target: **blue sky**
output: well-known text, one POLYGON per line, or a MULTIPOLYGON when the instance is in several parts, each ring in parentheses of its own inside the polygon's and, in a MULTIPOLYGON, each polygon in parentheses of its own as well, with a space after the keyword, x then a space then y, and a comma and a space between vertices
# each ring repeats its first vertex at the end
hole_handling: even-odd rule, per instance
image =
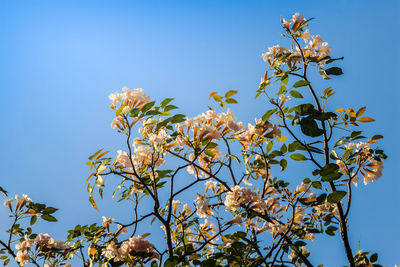
MULTIPOLYGON (((142 87, 155 101, 172 96, 183 113, 193 116, 207 109, 208 94, 213 91, 238 90, 239 105, 233 107, 239 119, 246 122, 262 115, 267 108, 261 100, 254 103, 255 91, 266 67, 260 56, 268 47, 283 42, 279 18, 289 18, 295 11, 316 19, 311 23, 311 32, 320 34, 333 48, 332 56, 345 57, 341 65, 345 74, 327 83, 316 77, 317 85, 331 86, 338 91, 330 104, 332 108, 367 106, 367 114, 378 121, 364 127, 367 134, 383 134, 385 138, 381 145, 390 157, 385 163, 384 175, 378 182, 358 188, 350 215, 350 235, 353 251, 357 249, 359 239, 363 249, 379 252, 380 262, 389 266, 400 263, 399 196, 400 184, 396 167, 399 162, 399 123, 399 93, 398 89, 399 59, 400 8, 398 1, 266 1, 6 1, 0 1, 0 126, 0 163, 1 173, 0 184, 12 194, 28 193, 35 201, 47 203, 60 209, 57 214, 60 224, 38 224, 38 231, 43 231, 62 239, 66 230, 78 223, 100 222, 101 215, 129 218, 125 207, 110 200, 99 202, 101 214, 92 209, 87 199, 85 180, 89 173, 85 163, 89 155, 100 148, 115 151, 121 147, 122 139, 109 127, 113 114, 109 108, 108 93, 118 91, 125 85, 131 88, 142 87)), ((313 262, 333 266, 346 264, 340 239, 327 238, 311 246, 314 251, 313 262)), ((0 228, 4 229, 9 224, 2 218, 0 228)), ((6 210, 1 208, 0 217, 5 218, 6 210)))

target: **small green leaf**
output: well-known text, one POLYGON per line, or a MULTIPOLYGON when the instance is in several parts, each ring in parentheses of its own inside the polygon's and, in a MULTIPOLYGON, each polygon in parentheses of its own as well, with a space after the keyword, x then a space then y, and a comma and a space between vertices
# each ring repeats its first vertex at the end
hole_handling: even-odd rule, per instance
POLYGON ((294 83, 293 87, 296 88, 306 86, 310 84, 310 82, 305 80, 301 80, 297 81, 296 83, 294 83))
POLYGON ((290 155, 290 158, 297 161, 303 161, 307 159, 303 154, 297 153, 293 153, 295 154, 290 155))
POLYGON ((54 216, 46 214, 43 214, 41 217, 42 219, 50 222, 56 222, 57 220, 54 216))
POLYGON ((174 109, 178 109, 179 108, 173 105, 167 105, 164 109, 164 111, 168 112, 169 111, 174 109))
POLYGON ((211 97, 213 97, 215 101, 220 102, 222 101, 222 97, 217 94, 216 94, 211 97))
POLYGON ((30 222, 31 227, 33 225, 33 223, 34 225, 37 220, 37 216, 35 215, 31 217, 30 222))
POLYGON ((5 196, 9 196, 7 194, 8 192, 0 186, 0 193, 4 194, 5 196))
POLYGON ((142 113, 144 113, 149 110, 154 106, 155 102, 156 101, 151 101, 153 102, 146 103, 141 109, 142 113))
POLYGON ((317 137, 323 134, 324 132, 323 130, 319 128, 315 120, 311 119, 307 118, 302 119, 300 122, 301 129, 304 134, 311 137, 317 137))
POLYGON ((167 98, 163 100, 160 104, 161 107, 163 108, 167 106, 173 99, 174 101, 174 98, 167 98))
POLYGON ((295 98, 303 98, 302 94, 299 92, 295 90, 291 90, 289 93, 295 98))
POLYGON ((207 156, 212 157, 214 157, 214 154, 209 150, 205 150, 204 152, 207 156))
POLYGON ((332 67, 325 70, 325 71, 327 75, 342 75, 343 73, 341 68, 337 67, 332 67))
POLYGON ((164 267, 175 267, 177 264, 177 259, 174 258, 176 257, 172 257, 168 259, 164 262, 164 267))
POLYGON ((224 101, 226 101, 226 103, 230 104, 234 104, 238 103, 235 99, 231 98, 228 98, 224 101))
POLYGON ((276 107, 275 109, 268 110, 262 117, 263 122, 264 121, 268 121, 270 119, 271 115, 275 113, 277 111, 276 107))
POLYGON ((373 263, 377 261, 378 259, 378 254, 376 253, 372 254, 370 257, 370 261, 373 263))
POLYGON ((319 181, 316 181, 312 182, 312 187, 316 189, 322 189, 322 186, 320 182, 319 181))
POLYGON ((347 193, 346 191, 336 191, 334 192, 330 194, 329 194, 327 198, 328 202, 333 203, 339 203, 347 193))
POLYGON ((179 123, 185 121, 185 118, 186 116, 182 114, 177 114, 173 116, 168 119, 171 123, 179 123))
POLYGON ((46 208, 41 212, 44 214, 51 214, 57 211, 59 209, 51 207, 48 207, 46 208))
POLYGON ((281 171, 285 170, 287 166, 287 160, 285 159, 281 159, 280 162, 281 171))
POLYGON ((238 91, 232 90, 229 91, 225 93, 225 98, 229 98, 234 95, 238 93, 236 92, 238 91))
POLYGON ((302 116, 303 116, 315 113, 317 111, 314 109, 314 105, 313 105, 309 103, 305 104, 302 104, 298 106, 294 107, 294 109, 297 115, 302 116))

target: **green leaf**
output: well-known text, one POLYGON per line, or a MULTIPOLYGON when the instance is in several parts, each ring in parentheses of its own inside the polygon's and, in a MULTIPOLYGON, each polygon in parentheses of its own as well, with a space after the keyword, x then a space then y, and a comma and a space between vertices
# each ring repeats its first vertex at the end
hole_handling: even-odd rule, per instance
POLYGON ((37 216, 35 215, 31 217, 30 222, 31 227, 33 225, 33 223, 34 225, 37 220, 37 216))
POLYGON ((151 101, 153 102, 146 103, 141 109, 142 113, 144 113, 151 109, 155 104, 155 101, 151 101))
POLYGON ((286 86, 281 86, 277 94, 279 95, 285 93, 286 91, 286 86))
POLYGON ((337 114, 332 112, 319 112, 317 111, 311 115, 310 118, 316 119, 321 121, 328 120, 334 118, 338 117, 337 116, 337 114))
POLYGON ((167 259, 164 264, 164 267, 175 267, 177 265, 177 261, 176 257, 172 257, 168 259, 167 259))
POLYGON ((342 57, 338 58, 331 58, 326 61, 326 64, 328 64, 335 61, 339 60, 343 60, 344 58, 345 57, 342 57))
POLYGON ((41 212, 44 214, 51 214, 57 211, 59 209, 51 207, 48 207, 46 208, 41 212))
POLYGON ((319 181, 316 181, 312 182, 312 187, 316 189, 322 189, 322 186, 320 182, 319 181))
POLYGON ((293 87, 296 88, 306 86, 310 84, 310 82, 305 80, 301 80, 297 81, 296 83, 294 83, 293 87))
POLYGON ((287 166, 287 160, 285 159, 281 159, 280 162, 281 171, 285 170, 287 166))
POLYGON ((139 116, 137 115, 140 113, 140 109, 136 108, 135 108, 130 111, 130 115, 128 116, 133 117, 139 116))
POLYGON ((234 95, 238 93, 236 92, 238 91, 232 90, 229 91, 225 93, 225 98, 229 98, 234 95))
POLYGON ((292 90, 288 93, 291 93, 289 94, 295 98, 303 98, 302 94, 299 92, 295 90, 292 90))
POLYGON ((164 112, 165 110, 166 112, 174 109, 178 109, 179 108, 173 105, 168 105, 164 108, 164 112))
POLYGON ((314 109, 314 105, 307 103, 308 104, 304 104, 294 107, 295 112, 300 116, 303 116, 315 113, 317 111, 314 109))
POLYGON ((287 145, 285 144, 284 143, 281 147, 280 151, 284 154, 287 152, 287 145))
POLYGON ((222 97, 217 94, 213 95, 214 100, 218 102, 221 102, 222 101, 222 97))
POLYGON ((327 75, 342 75, 343 73, 341 68, 337 67, 332 67, 325 70, 325 71, 327 75))
POLYGON ((0 186, 0 193, 5 194, 3 195, 8 196, 7 193, 8 193, 5 189, 0 186))
POLYGON ((226 103, 231 104, 239 103, 234 99, 232 98, 228 98, 224 101, 226 101, 226 103))
POLYGON ((291 143, 290 143, 288 147, 288 150, 289 152, 293 152, 297 150, 301 150, 303 147, 299 142, 295 141, 291 143))
POLYGON ((373 263, 377 261, 378 259, 378 254, 376 253, 372 254, 370 257, 370 261, 373 263))
POLYGON ((273 147, 273 142, 271 141, 269 142, 268 143, 266 148, 266 152, 269 153, 273 147))
POLYGON ((282 74, 281 80, 284 85, 287 85, 288 83, 289 78, 287 73, 286 72, 283 76, 282 74))
POLYGON ((207 156, 212 157, 214 157, 214 154, 209 150, 205 150, 204 152, 207 156))
POLYGON ((174 101, 174 98, 167 98, 163 100, 160 104, 161 107, 163 108, 167 106, 173 99, 174 101))
POLYGON ((339 179, 342 175, 342 174, 338 172, 339 168, 338 164, 330 163, 326 165, 325 165, 319 172, 322 177, 322 181, 333 181, 339 179))
POLYGON ((168 119, 171 123, 179 123, 185 121, 185 118, 186 116, 182 114, 177 114, 173 116, 168 119))
POLYGON ((41 217, 42 219, 50 222, 56 222, 57 220, 54 216, 46 214, 43 214, 41 217))
POLYGON ((338 169, 339 171, 339 166, 337 164, 333 163, 328 163, 330 164, 325 165, 320 171, 321 176, 325 176, 333 173, 337 173, 338 169))
POLYGON ((290 158, 297 161, 302 161, 306 160, 306 158, 303 154, 297 153, 293 153, 295 154, 290 155, 290 158))
POLYGON ((268 121, 270 119, 271 115, 275 113, 277 110, 276 108, 269 110, 262 116, 262 120, 264 121, 268 121))
POLYGON ((333 203, 339 203, 347 193, 346 191, 336 191, 334 192, 330 194, 329 194, 327 198, 328 202, 333 203))
POLYGON ((323 134, 324 132, 323 130, 319 128, 315 120, 307 118, 305 118, 300 121, 300 123, 301 129, 304 134, 311 137, 317 137, 323 134))

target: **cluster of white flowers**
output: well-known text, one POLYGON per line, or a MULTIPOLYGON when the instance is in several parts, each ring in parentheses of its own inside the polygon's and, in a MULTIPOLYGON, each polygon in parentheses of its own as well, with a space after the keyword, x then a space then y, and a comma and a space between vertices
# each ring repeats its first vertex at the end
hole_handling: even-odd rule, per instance
POLYGON ((325 202, 319 205, 314 207, 315 210, 317 215, 320 216, 332 215, 339 216, 339 212, 336 205, 333 204, 327 201, 325 201, 325 202), (328 213, 329 212, 331 213, 328 213))
POLYGON ((44 234, 40 233, 42 234, 37 235, 35 239, 30 239, 26 237, 25 236, 25 240, 15 245, 15 247, 18 251, 15 260, 19 263, 20 267, 25 265, 30 261, 30 257, 28 254, 32 246, 32 245, 36 244, 37 249, 41 250, 46 249, 51 249, 55 248, 56 249, 63 250, 72 248, 73 247, 69 244, 62 241, 58 241, 51 238, 48 234, 44 234))
POLYGON ((23 194, 22 197, 20 197, 17 195, 13 198, 8 199, 4 201, 4 206, 6 206, 11 210, 9 211, 13 211, 12 204, 15 200, 17 202, 16 206, 16 210, 18 209, 22 209, 25 205, 33 201, 25 194, 23 194))
POLYGON ((102 226, 106 228, 109 232, 109 227, 111 223, 115 220, 114 218, 102 216, 102 226))
POLYGON ((268 48, 268 52, 262 54, 262 56, 263 60, 271 64, 272 63, 272 59, 276 57, 275 56, 283 52, 287 51, 287 48, 283 47, 279 45, 276 45, 268 48))
POLYGON ((144 93, 142 88, 133 89, 131 90, 127 87, 126 86, 122 88, 123 93, 120 93, 116 92, 109 95, 109 99, 112 101, 112 105, 115 106, 121 104, 121 106, 126 106, 124 105, 132 106, 138 108, 142 107, 143 105, 152 101, 150 97, 144 93))
MULTIPOLYGON (((288 50, 287 48, 276 45, 268 48, 268 52, 262 54, 263 59, 267 62, 272 66, 276 67, 282 64, 287 63, 290 68, 293 64, 301 62, 302 56, 306 59, 310 57, 314 57, 321 61, 318 63, 322 66, 326 65, 326 60, 320 60, 326 57, 330 56, 332 48, 328 46, 328 43, 323 40, 319 35, 311 36, 309 29, 304 30, 306 31, 301 30, 295 35, 303 39, 306 44, 311 37, 310 41, 304 48, 296 47, 295 51, 294 49, 288 50), (289 56, 284 58, 276 57, 284 52, 288 52, 289 56), (303 53, 299 50, 302 49, 303 53)), ((302 15, 298 13, 293 15, 292 19, 288 20, 282 19, 283 24, 285 28, 289 30, 291 24, 293 25, 291 31, 293 33, 306 21, 302 15)))
POLYGON ((282 19, 282 22, 285 28, 288 29, 291 27, 289 26, 293 24, 292 30, 295 31, 301 24, 306 22, 306 20, 301 14, 297 13, 295 13, 290 20, 286 21, 285 19, 282 19))
MULTIPOLYGON (((326 57, 331 56, 330 55, 332 48, 328 46, 328 43, 323 40, 320 35, 315 35, 317 36, 312 36, 312 39, 307 46, 303 48, 304 52, 304 55, 306 58, 311 57, 315 57, 318 59, 322 59, 326 57)), ((319 62, 320 66, 324 66, 326 60, 325 60, 319 62)), ((298 52, 299 52, 299 48, 297 47, 298 52)))
POLYGON ((274 134, 278 136, 281 136, 281 132, 279 128, 271 123, 262 121, 261 119, 255 118, 255 125, 248 123, 248 128, 243 131, 240 132, 237 137, 240 142, 242 146, 242 150, 245 151, 249 150, 250 146, 255 145, 257 145, 266 141, 265 135, 270 135, 274 134))
POLYGON ((251 191, 251 189, 245 187, 241 187, 237 185, 230 189, 233 190, 228 192, 227 191, 224 203, 227 211, 235 211, 242 205, 248 205, 254 210, 259 213, 264 214, 267 207, 266 203, 262 200, 260 195, 255 192, 251 191))
POLYGON ((383 165, 383 161, 380 160, 380 161, 377 160, 372 162, 367 165, 368 166, 372 168, 372 170, 370 169, 364 168, 365 173, 361 172, 362 176, 363 174, 364 181, 364 185, 366 185, 371 182, 378 180, 382 175, 383 170, 384 166, 383 165))
POLYGON ((158 148, 162 145, 163 142, 171 139, 172 138, 167 132, 165 128, 161 128, 157 133, 153 133, 149 134, 148 139, 153 146, 153 147, 158 148))
MULTIPOLYGON (((142 88, 135 89, 131 90, 125 86, 122 90, 123 93, 116 92, 109 95, 109 98, 112 102, 111 108, 116 109, 117 111, 117 116, 113 120, 111 124, 111 128, 119 128, 121 131, 125 125, 123 114, 130 112, 134 108, 141 109, 145 104, 151 102, 151 98, 144 93, 142 88)), ((134 122, 137 122, 138 118, 133 118, 134 122)))
POLYGON ((215 189, 218 183, 217 182, 210 179, 211 180, 207 180, 205 183, 205 190, 207 193, 208 189, 211 189, 214 193, 215 191, 215 189))
MULTIPOLYGON (((375 160, 370 152, 371 147, 369 143, 363 142, 356 143, 358 144, 353 143, 349 143, 345 145, 345 149, 354 151, 359 154, 357 163, 360 165, 366 164, 360 171, 360 172, 363 177, 364 186, 371 182, 378 180, 382 176, 383 168, 384 168, 382 160, 375 160)), ((337 160, 336 162, 342 171, 346 169, 345 163, 341 160, 337 160)), ((357 185, 359 179, 357 175, 351 173, 352 178, 352 182, 357 185)))
POLYGON ((345 148, 349 150, 352 150, 356 148, 356 152, 364 151, 368 152, 371 148, 369 143, 364 142, 360 142, 358 143, 349 143, 345 145, 345 148))
POLYGON ((181 135, 183 139, 189 140, 191 138, 189 137, 190 129, 193 133, 193 139, 203 141, 219 140, 221 136, 223 136, 231 132, 237 132, 243 128, 243 124, 240 122, 236 122, 236 119, 233 113, 229 110, 225 113, 218 113, 212 110, 209 110, 205 113, 203 113, 194 118, 187 118, 185 122, 181 124, 176 124, 175 126, 177 130, 181 135))
POLYGON ((301 184, 297 186, 295 191, 295 195, 298 195, 306 192, 310 189, 311 185, 312 184, 307 184, 302 182, 301 184))
POLYGON ((165 160, 161 157, 159 153, 152 151, 149 147, 145 146, 137 146, 139 147, 134 147, 134 153, 135 154, 131 155, 131 159, 129 159, 129 155, 125 152, 121 150, 118 150, 117 153, 118 154, 115 160, 116 165, 117 164, 121 164, 122 166, 131 170, 133 170, 132 164, 132 162, 136 170, 137 166, 139 166, 143 165, 148 166, 158 166, 163 165, 165 164, 165 160))
POLYGON ((196 213, 200 218, 208 217, 212 217, 214 214, 210 207, 209 202, 209 200, 205 198, 206 197, 200 195, 195 201, 197 210, 196 213))
POLYGON ((140 236, 136 237, 132 237, 125 241, 124 240, 118 248, 114 241, 110 242, 106 246, 102 251, 102 253, 106 258, 115 260, 113 262, 123 261, 127 258, 132 258, 130 252, 134 251, 135 252, 142 252, 151 254, 149 258, 159 259, 159 255, 154 251, 154 245, 150 242, 144 239, 140 236))

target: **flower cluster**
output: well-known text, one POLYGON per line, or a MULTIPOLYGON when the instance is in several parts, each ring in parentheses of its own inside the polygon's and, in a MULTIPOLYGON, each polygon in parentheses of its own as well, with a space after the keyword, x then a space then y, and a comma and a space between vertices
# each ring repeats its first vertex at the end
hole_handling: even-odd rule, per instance
MULTIPOLYGON (((359 171, 363 178, 364 186, 371 182, 378 180, 382 175, 383 170, 384 166, 383 165, 383 161, 379 159, 375 159, 373 151, 371 148, 369 143, 363 142, 356 143, 358 144, 353 143, 349 143, 345 145, 345 149, 354 153, 357 157, 357 163, 360 167, 359 171)), ((339 167, 341 172, 345 173, 348 171, 348 167, 344 161, 339 159, 335 162, 339 167)), ((357 186, 358 178, 357 173, 353 173, 350 175, 353 183, 357 186)))
POLYGON ((301 14, 297 13, 289 20, 282 19, 283 26, 291 37, 297 42, 294 50, 293 47, 290 49, 277 45, 268 48, 268 52, 262 54, 263 59, 273 68, 279 67, 282 64, 287 64, 291 68, 297 63, 299 63, 303 60, 308 63, 312 59, 316 60, 321 66, 325 65, 327 59, 330 55, 332 48, 328 46, 328 43, 323 40, 320 35, 311 36, 309 29, 304 30, 307 25, 306 19, 301 14), (297 41, 301 37, 307 45, 305 47, 301 47, 297 41))
POLYGON ((267 207, 266 203, 262 200, 261 195, 258 194, 245 187, 241 187, 237 185, 230 189, 233 190, 226 193, 226 197, 224 202, 225 208, 226 206, 226 211, 235 211, 243 205, 248 207, 262 214, 264 214, 267 207))
POLYGON ((48 234, 44 234, 40 233, 42 234, 37 235, 35 239, 30 239, 26 237, 23 241, 14 246, 18 251, 15 260, 22 266, 26 265, 30 260, 29 252, 34 244, 36 245, 36 249, 42 251, 54 249, 61 250, 71 249, 72 247, 71 245, 62 241, 58 241, 53 239, 48 234))
POLYGON ((109 98, 112 102, 111 108, 116 110, 117 115, 112 122, 111 125, 112 129, 117 128, 122 130, 128 125, 123 115, 129 113, 133 109, 140 109, 146 104, 152 101, 150 97, 143 93, 142 88, 135 89, 131 90, 125 86, 122 93, 115 92, 115 93, 109 95, 109 98))
POLYGON ((119 261, 124 261, 128 258, 133 259, 135 256, 132 255, 132 253, 145 253, 145 255, 140 256, 142 257, 152 259, 159 259, 159 255, 155 252, 153 244, 140 236, 132 237, 125 241, 121 243, 119 247, 113 242, 107 243, 106 247, 102 250, 102 254, 109 260, 113 259, 115 263, 119 261))
POLYGON ((259 145, 268 142, 268 138, 271 138, 275 136, 281 136, 281 131, 278 126, 266 121, 261 120, 256 118, 255 121, 255 125, 248 123, 248 128, 238 134, 237 138, 240 142, 242 146, 242 151, 249 151, 250 147, 259 145))
POLYGON ((25 194, 23 194, 21 198, 17 195, 13 198, 8 199, 4 201, 4 206, 6 206, 11 210, 9 211, 13 212, 13 208, 12 204, 15 200, 16 202, 15 211, 20 210, 21 210, 29 203, 33 201, 25 194))

